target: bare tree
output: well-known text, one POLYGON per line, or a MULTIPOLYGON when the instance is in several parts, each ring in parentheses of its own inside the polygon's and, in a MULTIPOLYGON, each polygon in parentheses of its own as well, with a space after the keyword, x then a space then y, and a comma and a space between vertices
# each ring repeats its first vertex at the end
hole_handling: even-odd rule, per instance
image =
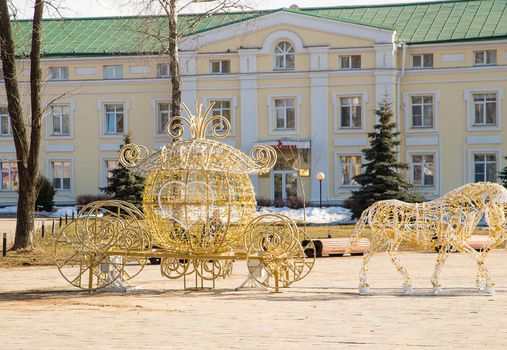
POLYGON ((193 32, 193 31, 200 22, 213 15, 219 13, 228 13, 232 11, 243 11, 252 9, 245 0, 128 0, 127 3, 138 7, 141 14, 162 14, 165 18, 167 27, 167 31, 160 29, 160 22, 156 20, 152 22, 154 25, 147 25, 147 21, 142 21, 141 25, 138 29, 143 35, 153 41, 158 41, 160 49, 160 53, 168 56, 171 81, 171 111, 172 115, 181 115, 181 77, 178 54, 178 43, 183 36, 193 32), (202 11, 192 16, 187 16, 185 23, 178 25, 177 20, 179 14, 189 11, 189 8, 195 4, 200 4, 202 11))
POLYGON ((34 238, 34 210, 37 193, 36 189, 39 177, 39 152, 41 140, 41 129, 43 114, 41 106, 41 42, 42 22, 45 0, 34 0, 34 11, 32 29, 30 56, 30 118, 25 117, 23 110, 17 75, 15 44, 13 37, 8 0, 0 0, 0 55, 4 74, 5 88, 7 96, 8 110, 11 121, 18 165, 19 189, 16 230, 13 250, 25 249, 29 250, 33 248, 34 238))

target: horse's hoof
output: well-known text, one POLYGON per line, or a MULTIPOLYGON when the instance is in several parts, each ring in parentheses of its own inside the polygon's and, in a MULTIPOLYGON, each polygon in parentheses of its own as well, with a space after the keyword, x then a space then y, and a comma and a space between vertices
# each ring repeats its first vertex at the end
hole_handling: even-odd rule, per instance
POLYGON ((412 294, 413 293, 413 289, 411 285, 406 285, 408 286, 403 286, 403 294, 408 295, 412 294))
POLYGON ((433 287, 433 293, 436 294, 441 294, 442 292, 442 288, 440 286, 437 286, 433 287))
POLYGON ((495 286, 491 285, 493 286, 486 286, 484 289, 485 293, 489 294, 490 295, 494 295, 495 293, 495 286))
POLYGON ((367 287, 359 287, 359 294, 362 295, 368 295, 369 293, 369 288, 367 287))
POLYGON ((477 283, 477 288, 480 290, 478 291, 482 291, 485 290, 486 286, 484 283, 477 283))

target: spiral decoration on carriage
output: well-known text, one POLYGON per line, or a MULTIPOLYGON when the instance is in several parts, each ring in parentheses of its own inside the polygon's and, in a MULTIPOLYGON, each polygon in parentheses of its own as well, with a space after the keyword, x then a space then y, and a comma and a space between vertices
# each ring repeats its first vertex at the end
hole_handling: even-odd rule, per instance
POLYGON ((254 188, 249 175, 266 173, 273 167, 277 159, 275 149, 269 146, 255 146, 248 156, 235 148, 217 140, 207 139, 208 135, 220 140, 231 132, 231 124, 225 117, 211 114, 212 104, 205 110, 196 103, 196 115, 192 114, 186 105, 181 105, 189 117, 175 116, 167 122, 166 131, 170 137, 178 140, 150 154, 146 147, 132 144, 124 146, 120 151, 120 161, 122 165, 146 177, 142 206, 143 212, 128 203, 114 200, 94 202, 81 209, 75 222, 69 224, 61 232, 56 244, 56 261, 61 273, 71 284, 84 289, 93 290, 133 278, 140 272, 150 257, 161 258, 161 275, 171 279, 183 277, 184 281, 191 275, 195 275, 195 288, 204 287, 204 281, 211 281, 231 275, 233 260, 246 260, 250 276, 257 284, 277 290, 307 276, 315 263, 315 246, 289 217, 276 214, 256 215, 256 201, 254 188), (191 136, 187 140, 182 139, 186 132, 191 136))

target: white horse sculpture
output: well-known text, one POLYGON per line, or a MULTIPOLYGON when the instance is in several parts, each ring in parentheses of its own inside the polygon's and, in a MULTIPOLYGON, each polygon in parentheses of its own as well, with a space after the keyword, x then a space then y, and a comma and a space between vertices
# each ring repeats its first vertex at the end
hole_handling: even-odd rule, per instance
POLYGON ((466 243, 481 219, 484 215, 490 231, 490 241, 497 245, 505 240, 505 230, 506 218, 504 210, 507 206, 507 190, 499 184, 486 182, 480 182, 462 186, 433 201, 421 203, 407 203, 397 200, 385 200, 376 202, 364 211, 356 225, 351 241, 351 246, 356 245, 363 230, 369 225, 372 237, 371 248, 364 256, 360 276, 359 292, 366 295, 369 291, 369 286, 367 282, 367 272, 370 259, 375 252, 385 248, 394 265, 403 277, 403 289, 406 294, 412 293, 411 281, 406 270, 399 261, 397 254, 399 246, 404 240, 424 249, 439 249, 435 269, 431 280, 435 294, 440 292, 441 288, 439 280, 440 273, 448 254, 452 250, 468 253, 477 263, 477 286, 481 289, 485 288, 490 293, 494 292, 494 287, 484 263, 488 253, 487 249, 477 252, 466 243))

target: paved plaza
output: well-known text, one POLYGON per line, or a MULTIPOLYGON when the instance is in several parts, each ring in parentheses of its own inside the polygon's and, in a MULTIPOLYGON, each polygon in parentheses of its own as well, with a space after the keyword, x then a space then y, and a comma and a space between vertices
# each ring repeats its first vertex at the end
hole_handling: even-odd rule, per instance
POLYGON ((427 253, 405 253, 401 255, 414 281, 415 295, 403 296, 399 288, 401 281, 385 254, 373 257, 370 272, 373 295, 361 296, 357 294, 357 277, 362 257, 319 259, 311 276, 280 294, 272 294, 262 291, 234 291, 246 276, 245 262, 236 262, 232 278, 218 281, 215 292, 183 292, 181 281, 170 281, 160 276, 158 266, 149 266, 132 282, 141 289, 126 294, 106 292, 89 295, 68 286, 55 267, 41 267, 0 269, 0 349, 264 349, 309 349, 313 348, 364 349, 436 348, 441 349, 505 349, 507 341, 507 251, 494 251, 488 262, 497 287, 495 296, 480 294, 473 289, 475 271, 471 260, 465 256, 452 254, 443 273, 444 293, 439 296, 432 295, 429 281, 436 255, 427 253))

